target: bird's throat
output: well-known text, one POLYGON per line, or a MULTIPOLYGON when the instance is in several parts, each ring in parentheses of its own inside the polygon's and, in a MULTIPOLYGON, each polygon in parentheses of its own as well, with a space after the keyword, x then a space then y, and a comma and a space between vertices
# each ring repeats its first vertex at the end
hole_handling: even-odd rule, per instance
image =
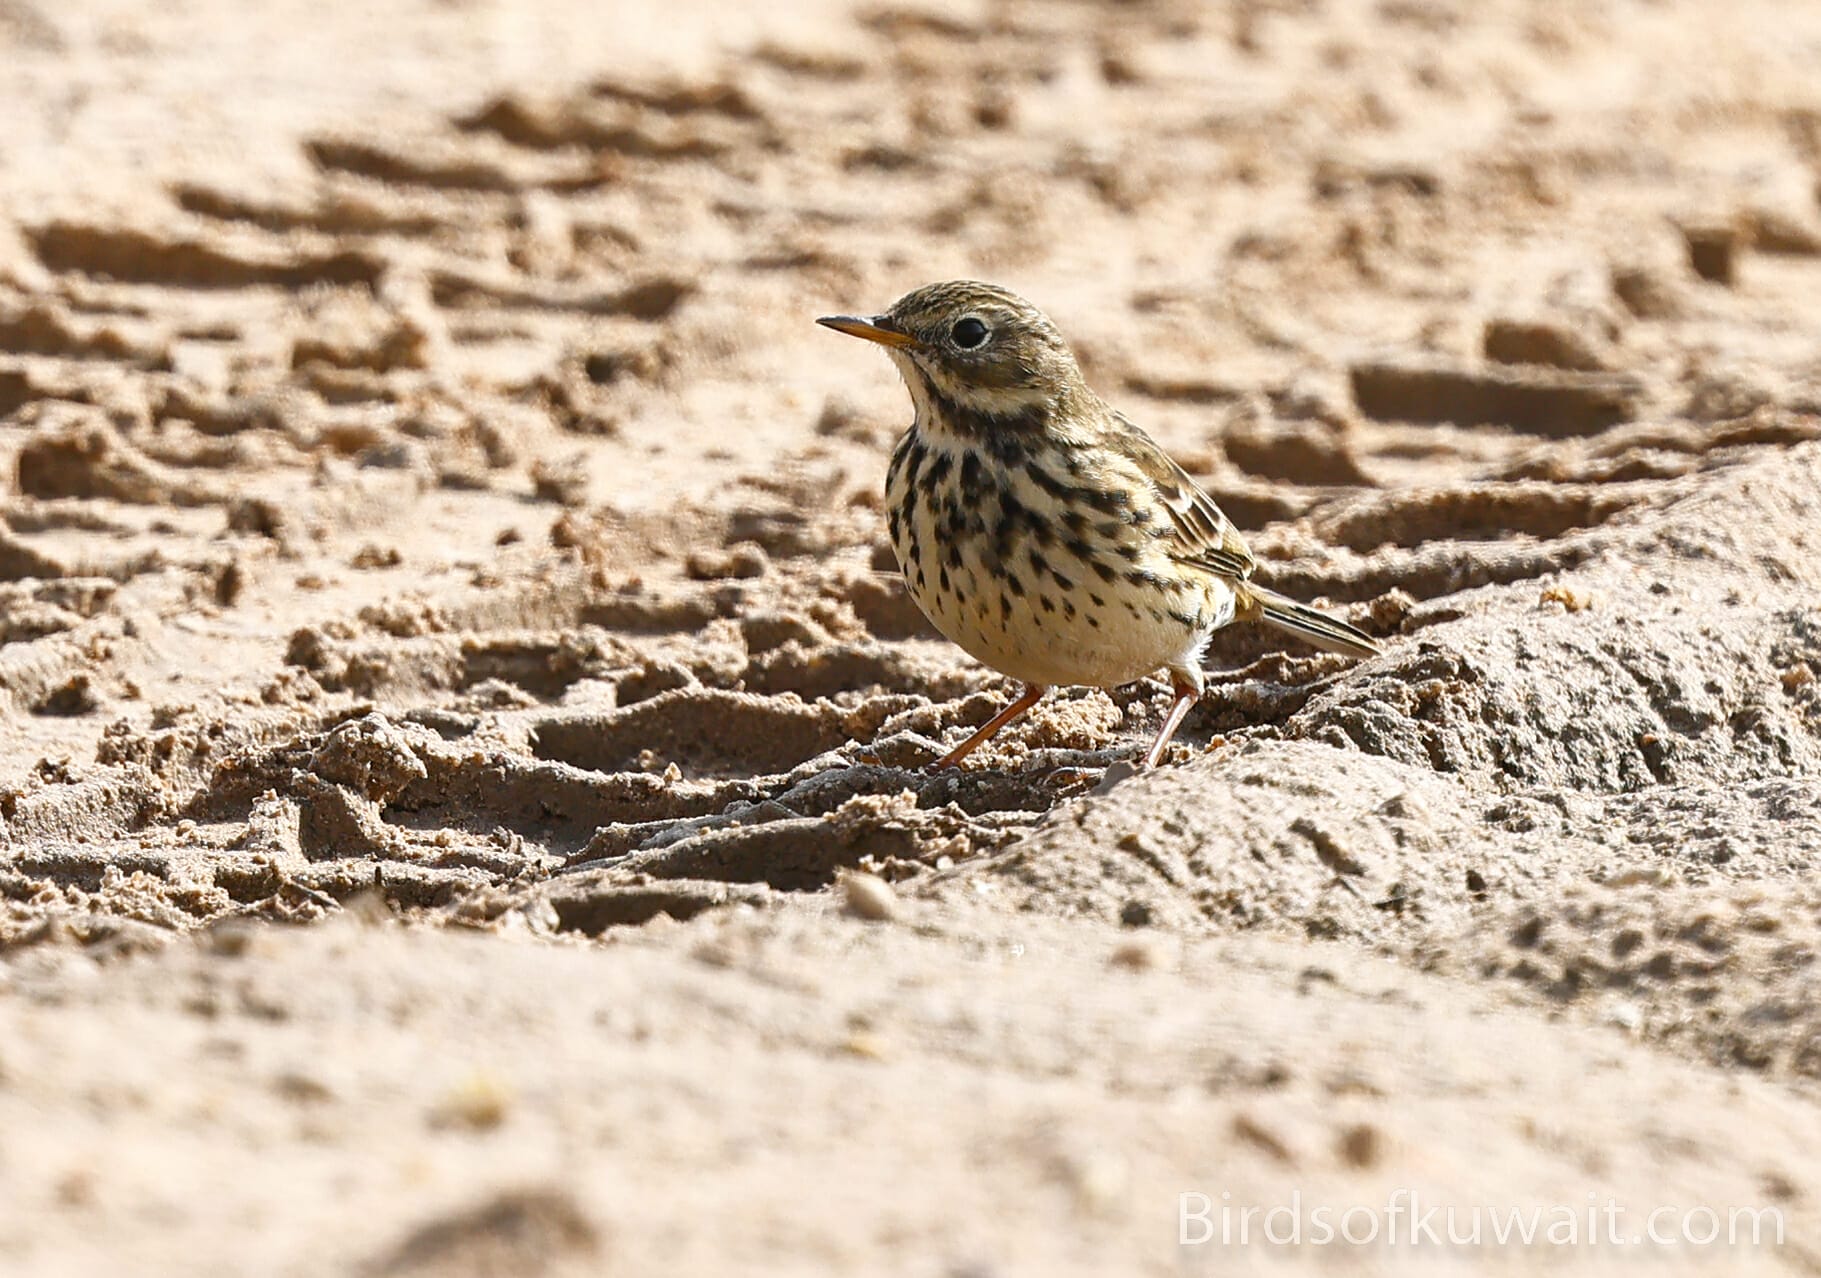
POLYGON ((1063 413, 1063 405, 1055 393, 1027 388, 962 387, 944 384, 915 367, 905 373, 913 402, 916 428, 931 440, 951 439, 959 443, 978 445, 993 438, 1018 437, 1030 439, 1047 432, 1063 413))

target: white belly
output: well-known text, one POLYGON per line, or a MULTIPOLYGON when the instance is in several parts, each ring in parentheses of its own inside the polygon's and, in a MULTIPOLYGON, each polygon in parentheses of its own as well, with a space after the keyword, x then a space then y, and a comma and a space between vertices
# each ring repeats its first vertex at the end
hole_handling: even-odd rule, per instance
POLYGON ((1085 599, 1071 616, 1061 607, 1052 613, 1024 598, 1010 597, 1009 613, 1002 611, 995 564, 972 564, 987 589, 978 593, 972 580, 966 582, 965 592, 917 589, 911 576, 913 598, 939 632, 984 664, 1027 683, 1113 688, 1168 668, 1195 669, 1212 632, 1233 619, 1234 605, 1231 588, 1223 588, 1224 606, 1198 626, 1190 627, 1166 612, 1112 598, 1100 607, 1085 599))

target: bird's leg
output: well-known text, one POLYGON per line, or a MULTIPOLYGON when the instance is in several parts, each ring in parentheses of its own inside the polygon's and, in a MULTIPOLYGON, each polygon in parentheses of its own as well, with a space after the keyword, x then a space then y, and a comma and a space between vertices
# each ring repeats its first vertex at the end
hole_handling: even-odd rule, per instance
POLYGON ((990 739, 1005 726, 1036 704, 1048 692, 1045 686, 1027 685, 1021 695, 998 713, 960 745, 930 766, 934 770, 955 766, 970 753, 990 739))
POLYGON ((1188 711, 1196 702, 1201 694, 1200 686, 1172 672, 1174 699, 1162 727, 1146 755, 1142 765, 1144 769, 1154 768, 1188 711))

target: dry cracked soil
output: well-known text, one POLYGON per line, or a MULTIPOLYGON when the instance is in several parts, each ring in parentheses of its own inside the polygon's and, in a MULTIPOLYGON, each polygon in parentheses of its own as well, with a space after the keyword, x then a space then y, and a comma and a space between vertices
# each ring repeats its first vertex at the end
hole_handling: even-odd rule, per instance
POLYGON ((1762 1272, 1821 1271, 1821 445, 1821 7, 1764 0, 992 0, 947 4, 396 0, 372 6, 0 2, 0 1086, 0 1270, 23 1275, 931 1274, 1762 1272), (924 766, 1014 691, 936 637, 900 589, 883 535, 880 480, 909 405, 884 360, 810 323, 962 274, 1007 282, 1055 316, 1097 388, 1160 439, 1246 531, 1271 585, 1330 606, 1383 640, 1383 656, 1354 664, 1237 630, 1216 637, 1208 693, 1157 772, 1128 767, 1168 702, 1162 683, 1059 693, 958 772, 924 766), (1578 1212, 1575 1240, 1412 1246, 1388 1238, 1399 1194, 1428 1203, 1578 1212), (1369 1213, 1371 1243, 1239 1243, 1221 1222, 1290 1203, 1369 1213), (1205 1195, 1213 1240, 1184 1235, 1182 1194, 1205 1195), (1731 1237, 1738 1209, 1774 1214, 1776 1236, 1731 1237), (1638 1235, 1658 1207, 1692 1227, 1666 1243, 1638 1235))

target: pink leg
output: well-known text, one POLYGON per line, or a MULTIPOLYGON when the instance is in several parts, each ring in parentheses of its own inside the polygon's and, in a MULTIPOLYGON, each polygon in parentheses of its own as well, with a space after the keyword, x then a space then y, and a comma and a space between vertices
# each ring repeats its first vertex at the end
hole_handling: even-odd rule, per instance
POLYGON ((956 748, 931 765, 932 770, 956 766, 968 755, 991 738, 1005 726, 1031 708, 1045 695, 1047 688, 1035 685, 1027 685, 1023 693, 956 748))
POLYGON ((1162 727, 1146 755, 1142 767, 1148 769, 1156 767, 1162 754, 1188 711, 1197 702, 1201 690, 1173 677, 1175 697, 1162 727))

